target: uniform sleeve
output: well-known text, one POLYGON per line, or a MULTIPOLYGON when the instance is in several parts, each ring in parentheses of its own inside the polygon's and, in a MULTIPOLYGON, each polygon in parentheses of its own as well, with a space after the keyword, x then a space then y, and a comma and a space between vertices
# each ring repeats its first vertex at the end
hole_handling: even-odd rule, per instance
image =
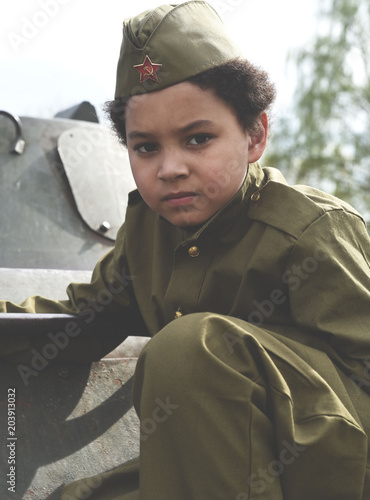
MULTIPOLYGON (((134 334, 136 322, 138 331, 143 328, 141 316, 138 310, 132 287, 133 278, 130 274, 125 253, 125 230, 123 225, 118 234, 115 247, 104 256, 95 266, 90 283, 73 283, 68 286, 66 300, 52 300, 45 297, 37 296, 29 297, 19 305, 5 300, 0 301, 0 313, 33 313, 79 315, 79 327, 75 331, 85 330, 89 331, 94 323, 104 318, 115 318, 122 323, 122 337, 112 344, 112 340, 104 339, 104 331, 101 338, 91 338, 91 342, 82 341, 82 335, 75 335, 69 323, 69 328, 73 337, 74 353, 69 349, 70 356, 64 356, 73 360, 87 359, 91 360, 100 358, 125 339, 126 335, 134 334)), ((17 332, 5 331, 0 331, 1 338, 0 349, 0 356, 13 359, 20 351, 24 354, 36 346, 33 340, 37 338, 37 345, 42 346, 49 338, 36 335, 31 337, 16 335, 17 332)), ((68 329, 65 333, 69 334, 68 329)))
POLYGON ((290 256, 283 280, 288 284, 292 319, 298 327, 323 334, 328 338, 333 348, 343 355, 360 360, 370 358, 370 240, 363 221, 359 216, 342 210, 334 210, 325 213, 309 226, 298 240, 290 256))

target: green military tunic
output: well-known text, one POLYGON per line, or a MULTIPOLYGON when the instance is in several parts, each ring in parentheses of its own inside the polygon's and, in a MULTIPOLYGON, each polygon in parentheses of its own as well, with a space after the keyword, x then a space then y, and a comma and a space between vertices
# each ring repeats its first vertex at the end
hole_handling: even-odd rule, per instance
MULTIPOLYGON (((254 407, 247 396, 251 383, 256 391, 256 381, 261 379, 258 409, 252 416, 243 413, 238 422, 246 421, 251 434, 238 442, 238 433, 227 441, 236 457, 250 447, 247 440, 259 435, 259 446, 251 447, 249 456, 242 458, 248 465, 238 473, 228 465, 226 447, 219 449, 218 461, 227 473, 213 475, 214 488, 201 493, 205 482, 194 476, 199 464, 188 469, 181 454, 192 462, 198 460, 193 448, 188 448, 189 437, 199 425, 211 443, 213 434, 205 431, 213 418, 220 433, 225 432, 234 410, 214 407, 209 400, 208 420, 200 418, 203 426, 182 417, 180 429, 189 429, 182 438, 177 418, 169 418, 150 439, 143 439, 141 455, 142 473, 140 499, 206 499, 230 498, 244 500, 248 498, 285 499, 370 499, 370 481, 367 473, 368 435, 370 428, 370 242, 363 219, 354 209, 340 200, 309 187, 288 185, 279 171, 252 164, 242 187, 226 206, 199 228, 176 228, 147 207, 137 191, 131 193, 125 221, 118 235, 115 246, 96 266, 90 284, 72 284, 67 288, 68 300, 55 301, 33 296, 19 306, 6 301, 0 302, 0 312, 78 313, 89 323, 99 314, 117 314, 141 325, 152 338, 139 361, 134 399, 142 422, 154 411, 147 398, 158 399, 158 387, 169 383, 159 399, 164 402, 169 395, 179 406, 178 415, 187 403, 182 386, 189 377, 182 362, 183 356, 199 353, 199 363, 192 369, 199 372, 193 383, 194 388, 212 373, 208 392, 241 394, 254 407), (161 490, 160 475, 171 447, 176 449, 180 466, 171 465, 168 474, 174 480, 161 490), (179 467, 194 486, 194 492, 179 486, 179 467), (219 377, 225 367, 236 382, 224 387, 219 377), (231 497, 226 486, 228 476, 235 486, 231 497), (157 365, 165 367, 148 382, 157 365), (208 366, 211 355, 223 362, 208 366), (173 437, 166 446, 166 432, 173 437), (284 449, 290 458, 282 461, 284 449), (195 333, 191 341, 187 340, 191 331, 195 333), (176 369, 180 372, 176 385, 176 369)), ((139 470, 131 465, 109 476, 91 498, 139 498, 132 488, 132 469, 139 470), (117 487, 117 473, 122 479, 117 487)), ((24 355, 30 347, 28 338, 16 343, 9 339, 2 352, 13 357, 24 355)), ((66 489, 66 499, 76 490, 66 489)))

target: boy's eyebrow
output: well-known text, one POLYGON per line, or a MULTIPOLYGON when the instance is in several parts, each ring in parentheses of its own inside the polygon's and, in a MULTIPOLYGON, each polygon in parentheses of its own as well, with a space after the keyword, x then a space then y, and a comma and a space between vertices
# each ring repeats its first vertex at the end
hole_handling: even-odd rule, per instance
MULTIPOLYGON (((213 122, 209 120, 201 119, 202 120, 197 120, 193 122, 192 122, 185 126, 180 128, 179 131, 181 133, 187 133, 196 128, 200 128, 209 126, 213 126, 213 122)), ((128 133, 128 138, 132 140, 138 138, 142 138, 147 139, 155 136, 153 134, 149 132, 135 131, 135 130, 128 133)))
POLYGON ((127 137, 132 140, 133 139, 138 138, 142 138, 146 139, 153 136, 151 135, 153 134, 137 131, 133 131, 129 133, 128 133, 127 137))
POLYGON ((179 130, 182 132, 188 132, 195 128, 198 128, 205 127, 213 125, 213 122, 209 120, 201 119, 203 120, 197 120, 193 122, 190 123, 184 127, 179 130))

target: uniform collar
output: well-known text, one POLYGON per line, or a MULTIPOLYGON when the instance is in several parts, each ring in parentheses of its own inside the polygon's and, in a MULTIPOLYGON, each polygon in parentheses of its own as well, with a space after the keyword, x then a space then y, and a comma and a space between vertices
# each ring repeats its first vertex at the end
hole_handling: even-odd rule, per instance
POLYGON ((216 231, 219 236, 225 236, 236 226, 236 222, 240 217, 241 213, 247 213, 248 208, 253 194, 265 184, 266 180, 264 172, 257 162, 249 165, 243 184, 229 202, 204 223, 200 226, 183 228, 186 240, 197 240, 206 230, 207 233, 216 231))

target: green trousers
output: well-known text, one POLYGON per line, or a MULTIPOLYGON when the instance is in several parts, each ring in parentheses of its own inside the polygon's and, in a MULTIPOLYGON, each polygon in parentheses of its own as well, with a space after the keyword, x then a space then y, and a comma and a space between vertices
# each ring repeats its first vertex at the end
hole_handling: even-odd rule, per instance
POLYGON ((134 403, 141 422, 140 458, 103 475, 74 482, 63 489, 62 500, 133 500, 309 500, 370 500, 370 484, 367 465, 368 447, 367 431, 370 425, 370 396, 357 387, 329 358, 324 351, 296 340, 293 334, 286 336, 276 332, 259 328, 236 318, 205 313, 196 313, 174 320, 149 341, 138 359, 134 388, 134 403))

